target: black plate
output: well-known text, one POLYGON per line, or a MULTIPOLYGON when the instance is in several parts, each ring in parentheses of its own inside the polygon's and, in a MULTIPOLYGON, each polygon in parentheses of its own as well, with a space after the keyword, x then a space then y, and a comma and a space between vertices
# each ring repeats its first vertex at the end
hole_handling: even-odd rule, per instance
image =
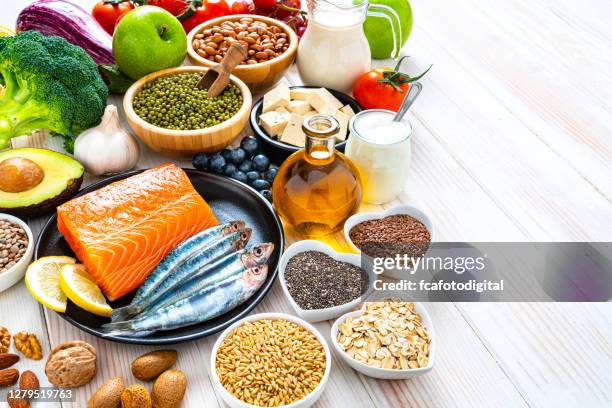
MULTIPOLYGON (((245 303, 221 316, 199 324, 173 330, 157 332, 149 336, 141 338, 118 336, 102 336, 101 325, 111 320, 84 311, 68 301, 68 306, 65 314, 59 313, 60 316, 75 326, 93 335, 114 341, 126 343, 151 345, 172 344, 195 339, 213 334, 224 329, 249 313, 264 297, 270 289, 277 275, 278 263, 284 247, 284 238, 282 226, 270 203, 253 189, 244 184, 226 177, 204 173, 191 169, 185 170, 195 188, 209 204, 220 223, 232 220, 244 220, 253 231, 249 244, 268 242, 273 242, 275 246, 274 251, 268 263, 269 269, 267 279, 259 290, 245 303)), ((52 215, 45 225, 37 241, 35 249, 35 259, 45 256, 60 255, 76 257, 56 227, 56 215, 52 215)), ((80 191, 78 196, 91 192, 111 183, 139 173, 140 170, 116 175, 89 186, 80 191)), ((126 305, 132 300, 133 293, 109 304, 114 308, 126 305)))
MULTIPOLYGON (((292 154, 301 148, 294 146, 279 141, 269 136, 265 130, 260 126, 258 120, 263 108, 263 97, 253 105, 250 116, 250 125, 256 135, 260 138, 262 151, 275 163, 281 163, 292 154)), ((333 95, 344 105, 350 105, 355 113, 362 111, 362 108, 355 99, 348 95, 339 91, 327 88, 329 92, 333 95)), ((336 144, 336 149, 343 152, 346 144, 346 140, 336 144)), ((306 88, 313 89, 322 88, 315 86, 293 86, 289 89, 299 89, 306 88)), ((349 136, 347 132, 347 141, 349 136)))

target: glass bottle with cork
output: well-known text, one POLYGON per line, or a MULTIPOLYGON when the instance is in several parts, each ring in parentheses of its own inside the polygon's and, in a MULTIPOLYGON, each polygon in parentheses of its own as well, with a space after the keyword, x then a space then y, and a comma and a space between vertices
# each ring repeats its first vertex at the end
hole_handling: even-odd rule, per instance
POLYGON ((292 226, 298 233, 310 237, 329 235, 341 229, 346 219, 357 211, 361 201, 362 193, 361 180, 357 169, 347 157, 335 150, 336 136, 340 127, 338 122, 332 115, 316 114, 303 119, 302 129, 306 136, 305 148, 291 155, 280 167, 274 181, 272 190, 275 209, 284 221, 292 226))

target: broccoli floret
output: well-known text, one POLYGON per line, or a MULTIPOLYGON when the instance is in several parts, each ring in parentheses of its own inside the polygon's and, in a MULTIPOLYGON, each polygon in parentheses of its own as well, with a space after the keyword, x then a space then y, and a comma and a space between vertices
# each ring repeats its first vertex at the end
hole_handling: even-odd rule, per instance
POLYGON ((15 136, 26 134, 41 128, 45 128, 66 138, 66 147, 69 152, 75 137, 83 131, 100 123, 105 108, 108 91, 97 70, 97 66, 90 56, 81 48, 69 43, 65 39, 55 36, 45 36, 35 31, 26 31, 13 37, 0 37, 0 74, 5 84, 4 96, 0 98, 0 149, 8 146, 9 139, 15 136))

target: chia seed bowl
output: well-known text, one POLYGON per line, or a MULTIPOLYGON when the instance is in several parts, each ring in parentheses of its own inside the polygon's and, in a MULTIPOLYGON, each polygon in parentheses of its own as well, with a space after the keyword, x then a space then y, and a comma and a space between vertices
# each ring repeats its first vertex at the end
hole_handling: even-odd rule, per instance
MULTIPOLYGON (((334 319, 350 311, 354 310, 367 298, 371 287, 370 283, 374 281, 376 278, 371 268, 362 268, 362 256, 350 253, 338 253, 328 245, 322 242, 314 240, 303 240, 293 244, 286 250, 281 258, 279 265, 279 277, 282 289, 289 302, 299 317, 311 323, 334 319), (305 309, 301 307, 290 293, 285 276, 285 274, 289 261, 297 255, 308 251, 313 251, 320 252, 338 261, 351 264, 363 270, 368 278, 367 290, 359 297, 349 302, 337 306, 317 309, 305 309)), ((329 281, 330 287, 336 283, 329 281)))

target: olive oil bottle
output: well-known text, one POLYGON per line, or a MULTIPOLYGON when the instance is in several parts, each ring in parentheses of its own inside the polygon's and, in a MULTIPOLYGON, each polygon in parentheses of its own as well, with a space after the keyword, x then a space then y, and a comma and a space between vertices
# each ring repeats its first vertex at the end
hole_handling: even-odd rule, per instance
POLYGON ((324 236, 335 232, 342 228, 346 219, 357 211, 361 201, 362 193, 361 180, 357 169, 347 157, 335 150, 336 135, 339 130, 339 123, 333 116, 318 114, 304 118, 302 128, 306 136, 305 148, 291 155, 280 167, 274 181, 272 190, 275 209, 284 221, 289 224, 300 234, 311 237, 324 236))

